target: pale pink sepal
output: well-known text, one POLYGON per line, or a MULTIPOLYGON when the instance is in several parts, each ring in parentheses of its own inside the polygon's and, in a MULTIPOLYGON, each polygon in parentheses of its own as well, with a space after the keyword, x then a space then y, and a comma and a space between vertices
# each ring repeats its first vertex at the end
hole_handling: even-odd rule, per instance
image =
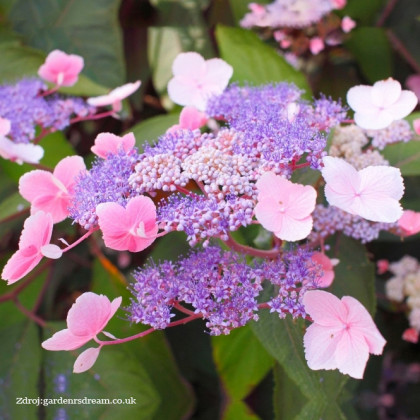
POLYGON ((111 91, 106 95, 96 97, 88 98, 87 100, 88 104, 96 107, 112 105, 112 107, 115 112, 119 112, 122 107, 122 101, 136 91, 141 85, 141 81, 137 81, 135 82, 126 84, 116 88, 111 91))
POLYGON ((312 54, 315 55, 319 54, 325 47, 325 45, 323 41, 320 37, 315 37, 309 40, 309 48, 312 54))
POLYGON ((341 27, 343 31, 343 32, 348 33, 356 26, 356 22, 348 16, 344 16, 341 22, 341 27))
POLYGON ((335 277, 333 261, 329 258, 323 253, 319 252, 314 252, 311 257, 311 258, 316 264, 320 265, 324 275, 317 280, 317 285, 322 288, 326 288, 331 285, 335 277))
POLYGON ((73 371, 73 373, 81 373, 86 371, 90 369, 95 363, 99 355, 101 348, 102 347, 99 347, 95 348, 89 348, 84 351, 79 355, 74 364, 73 371))
POLYGON ((420 232, 420 213, 410 210, 405 210, 402 215, 398 221, 398 226, 401 230, 404 236, 408 236, 416 234, 420 232))
POLYGON ((10 120, 3 118, 0 117, 0 136, 5 136, 10 133, 11 128, 11 124, 10 120))
POLYGON ((57 259, 61 258, 62 254, 62 252, 61 248, 56 245, 52 244, 48 244, 41 247, 41 254, 46 257, 52 259, 57 259))
POLYGON ((202 112, 191 106, 187 106, 182 109, 179 119, 179 124, 174 125, 167 130, 167 132, 172 132, 181 129, 186 129, 193 130, 198 129, 207 124, 208 118, 205 113, 202 112))
POLYGON ((119 297, 110 302, 106 296, 96 294, 92 292, 86 292, 77 298, 67 315, 67 328, 56 333, 49 339, 42 343, 42 347, 48 350, 58 351, 63 350, 73 350, 80 347, 92 339, 103 330, 108 322, 113 316, 121 304, 123 298, 119 297))
POLYGON ((91 147, 91 151, 98 156, 104 159, 106 159, 109 154, 116 154, 119 150, 123 150, 127 154, 135 145, 135 138, 133 133, 129 133, 121 137, 107 132, 105 133, 100 133, 96 138, 94 144, 95 145, 91 147))
POLYGON ((0 135, 0 156, 5 159, 10 160, 19 164, 26 163, 38 164, 44 155, 44 151, 41 146, 28 143, 16 143, 12 141, 6 137, 0 135))
POLYGON ((420 135, 420 118, 413 120, 413 128, 414 130, 417 135, 420 135))
POLYGON ((26 275, 40 262, 43 257, 42 249, 50 243, 53 227, 53 222, 51 214, 40 211, 25 220, 19 243, 19 248, 8 261, 3 270, 2 275, 2 279, 7 280, 8 284, 12 284, 26 275))
POLYGON ((122 251, 127 250, 131 252, 138 252, 150 246, 155 240, 158 229, 156 221, 156 206, 150 198, 145 196, 137 196, 130 200, 125 208, 114 202, 99 204, 96 209, 96 213, 98 217, 98 223, 103 234, 103 238, 106 246, 112 249, 122 251))
POLYGON ((199 54, 195 52, 188 52, 184 53, 180 53, 175 59, 172 66, 173 77, 168 84, 168 94, 172 101, 183 106, 195 106, 199 111, 204 111, 209 97, 221 94, 227 86, 233 73, 233 68, 222 59, 216 58, 206 60, 199 54))
POLYGON ((50 52, 46 59, 45 63, 38 69, 38 74, 42 79, 60 86, 72 86, 77 82, 79 73, 82 71, 84 65, 84 61, 82 57, 77 55, 67 54, 59 50, 55 50, 50 52))
POLYGON ((303 302, 306 312, 310 315, 314 322, 307 330, 304 337, 305 356, 309 367, 314 370, 324 369, 328 370, 336 369, 357 379, 362 379, 369 354, 381 354, 386 341, 381 335, 367 310, 355 298, 345 295, 341 300, 332 294, 327 292, 317 290, 306 292, 303 298, 303 302))
POLYGON ((256 206, 254 210, 256 218, 264 228, 272 232, 279 238, 288 241, 295 241, 303 239, 308 236, 312 228, 312 219, 311 214, 315 207, 316 199, 316 192, 314 187, 295 184, 280 176, 276 175, 272 172, 265 172, 259 179, 256 184, 259 192, 256 206))
POLYGON ((23 175, 19 181, 19 192, 25 199, 31 203, 31 214, 41 210, 50 213, 55 224, 65 219, 69 214, 68 209, 78 175, 87 169, 82 158, 78 156, 73 156, 62 159, 56 166, 53 173, 42 170, 37 170, 31 171, 23 175))
POLYGON ((343 159, 328 156, 323 158, 324 167, 321 171, 326 183, 325 190, 325 194, 329 204, 340 208, 349 213, 358 215, 368 220, 379 222, 392 223, 397 221, 402 215, 402 209, 399 202, 404 192, 404 185, 400 170, 394 167, 382 166, 370 166, 358 171, 343 159))
POLYGON ((365 129, 381 129, 386 127, 396 120, 402 119, 411 113, 416 106, 418 101, 417 97, 413 92, 406 90, 402 90, 399 82, 391 78, 385 80, 376 82, 373 86, 359 85, 351 88, 347 93, 347 101, 351 108, 355 111, 354 118, 357 125, 365 129))

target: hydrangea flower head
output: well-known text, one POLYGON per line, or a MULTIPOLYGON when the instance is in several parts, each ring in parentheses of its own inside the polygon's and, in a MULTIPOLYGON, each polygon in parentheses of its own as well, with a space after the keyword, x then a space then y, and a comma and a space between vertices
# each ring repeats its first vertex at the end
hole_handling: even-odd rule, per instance
POLYGON ((51 51, 46 59, 45 63, 38 69, 38 74, 41 78, 58 86, 72 86, 77 82, 79 74, 83 68, 84 64, 84 61, 82 57, 77 55, 69 55, 62 51, 58 50, 51 51))
POLYGON ((185 106, 193 106, 201 111, 205 110, 207 101, 210 96, 221 94, 227 86, 230 79, 233 73, 233 68, 222 59, 216 58, 206 60, 199 54, 195 52, 186 52, 178 55, 175 59, 172 66, 172 70, 174 77, 168 82, 168 93, 171 100, 178 104, 185 106))
POLYGON ((295 241, 303 239, 308 236, 312 228, 312 219, 311 214, 315 207, 316 201, 316 190, 311 186, 306 186, 292 183, 286 179, 271 172, 267 172, 260 177, 256 184, 259 192, 258 197, 258 202, 255 208, 255 215, 257 219, 263 227, 272 232, 281 239, 289 241, 295 241))
POLYGON ((149 197, 143 196, 139 196, 131 199, 125 208, 117 203, 111 202, 99 204, 96 209, 99 226, 103 233, 105 244, 109 248, 121 251, 127 250, 131 252, 138 252, 148 247, 155 240, 158 229, 156 222, 156 208, 153 202, 149 197))
POLYGON ((43 170, 36 170, 28 172, 21 177, 19 181, 19 192, 25 199, 31 203, 31 212, 34 213, 40 210, 51 214, 54 224, 63 220, 69 215, 68 208, 77 176, 86 169, 83 159, 78 156, 71 156, 63 159, 56 165, 53 173, 43 170))
POLYGON ((395 222, 402 216, 402 209, 399 203, 404 191, 404 186, 402 177, 399 169, 393 167, 383 166, 370 166, 358 171, 343 159, 328 156, 323 158, 324 167, 322 170, 322 174, 326 182, 325 190, 325 194, 329 204, 352 214, 358 215, 368 220, 389 223, 395 222))
POLYGON ((347 93, 347 101, 351 108, 355 111, 354 118, 357 125, 365 129, 380 129, 386 127, 396 120, 402 119, 411 113, 416 106, 418 101, 417 97, 413 92, 406 90, 402 90, 399 82, 391 78, 377 82, 372 86, 360 85, 352 87, 347 93))
POLYGON ((326 370, 337 369, 342 373, 358 379, 362 378, 370 353, 378 355, 382 353, 386 341, 379 332, 370 315, 360 302, 350 296, 344 296, 341 300, 332 294, 324 291, 306 291, 303 301, 306 312, 310 315, 314 322, 306 331, 304 338, 305 356, 309 367, 314 370, 324 369, 326 370))
POLYGON ((26 219, 24 225, 19 242, 19 250, 14 253, 5 266, 2 273, 2 279, 7 280, 9 285, 16 282, 30 272, 41 260, 44 256, 55 259, 60 258, 62 253, 59 247, 50 243, 53 227, 53 220, 51 215, 42 211, 38 212, 26 219))
POLYGON ((122 100, 126 98, 136 91, 141 85, 141 81, 136 81, 136 82, 123 85, 112 90, 107 95, 103 95, 96 97, 89 98, 87 101, 89 105, 98 107, 103 106, 112 105, 112 109, 116 112, 119 112, 122 108, 122 100))

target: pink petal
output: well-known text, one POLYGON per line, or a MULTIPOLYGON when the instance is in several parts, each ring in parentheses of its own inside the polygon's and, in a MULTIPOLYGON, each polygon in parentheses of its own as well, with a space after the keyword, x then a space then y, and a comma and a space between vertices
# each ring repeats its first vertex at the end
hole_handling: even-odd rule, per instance
POLYGON ((41 254, 46 257, 52 259, 57 259, 61 258, 62 254, 62 250, 56 245, 52 244, 48 244, 41 247, 41 254))
POLYGON ((49 244, 52 235, 53 225, 53 221, 51 215, 42 211, 38 211, 38 212, 31 216, 25 220, 22 232, 20 237, 19 244, 19 249, 23 249, 31 246, 35 246, 38 252, 42 246, 49 244))
POLYGON ((402 90, 399 82, 391 78, 377 82, 373 85, 371 93, 372 103, 378 107, 383 108, 387 108, 396 102, 399 98, 402 90))
POLYGON ((296 219, 303 219, 308 217, 312 213, 315 208, 316 202, 316 190, 311 186, 306 186, 299 184, 295 184, 287 180, 288 184, 289 182, 288 187, 285 191, 287 195, 285 202, 285 213, 290 217, 296 219))
POLYGON ((11 124, 10 120, 3 118, 0 117, 0 136, 5 136, 10 133, 11 128, 11 124))
POLYGON ((69 329, 65 329, 55 333, 52 337, 44 341, 41 345, 44 349, 52 351, 67 351, 74 350, 82 346, 93 338, 89 336, 77 336, 72 333, 69 329))
POLYGON ((281 230, 283 222, 283 213, 280 209, 278 202, 274 197, 263 197, 257 204, 254 209, 255 216, 259 223, 266 229, 272 232, 278 232, 281 230))
POLYGON ((396 102, 388 107, 387 110, 393 115, 393 119, 396 120, 402 119, 409 115, 413 111, 417 105, 418 101, 416 94, 410 91, 403 90, 397 102, 396 102))
POLYGON ((370 166, 359 171, 360 181, 360 201, 354 203, 352 209, 359 215, 369 220, 389 223, 396 222, 402 215, 402 209, 398 201, 402 198, 404 191, 404 185, 400 170, 394 167, 382 166, 370 166))
POLYGON ((367 113, 367 114, 371 113, 375 113, 376 111, 372 106, 372 101, 371 97, 372 91, 372 86, 359 85, 351 88, 348 90, 346 99, 349 106, 356 112, 367 113))
POLYGON ((233 74, 233 68, 227 63, 223 60, 219 58, 214 58, 206 61, 206 73, 203 82, 206 87, 208 92, 212 94, 221 94, 225 89, 228 85, 229 81, 233 74))
POLYGON ((375 354, 382 354, 383 348, 386 342, 386 341, 380 333, 375 324, 371 316, 364 306, 356 299, 350 296, 344 296, 342 299, 343 304, 347 307, 349 315, 348 316, 347 321, 351 329, 350 331, 352 335, 355 330, 358 333, 362 334, 368 346, 369 352, 375 354))
POLYGON ((152 200, 144 195, 132 198, 127 205, 126 209, 116 203, 104 203, 97 206, 96 211, 98 218, 98 222, 103 234, 105 245, 113 249, 122 251, 127 250, 131 252, 138 252, 144 249, 154 242, 158 229, 156 222, 156 208, 152 200))
POLYGON ((83 158, 79 156, 70 156, 61 160, 56 166, 54 170, 53 175, 65 186, 69 193, 73 193, 73 188, 76 182, 77 177, 86 170, 86 167, 83 158))
POLYGON ((107 158, 108 154, 116 154, 121 149, 127 153, 132 150, 135 145, 135 138, 133 133, 129 133, 121 137, 115 135, 111 133, 100 133, 95 140, 95 145, 91 149, 93 153, 102 158, 105 159, 107 158))
POLYGON ((341 300, 334 295, 328 292, 317 290, 310 290, 305 293, 302 301, 306 311, 317 324, 327 327, 343 326, 347 318, 348 310, 341 300))
POLYGON ((369 356, 368 346, 363 335, 357 331, 349 330, 344 330, 338 343, 336 348, 335 357, 337 363, 337 367, 341 373, 346 374, 357 379, 362 379, 363 375, 369 356))
POLYGON ((167 89, 170 99, 177 104, 184 106, 193 106, 201 110, 205 110, 205 99, 202 97, 201 92, 193 82, 187 79, 181 77, 177 77, 171 79, 168 83, 167 89))
POLYGON ((327 156, 323 158, 324 167, 321 169, 322 175, 326 182, 325 191, 325 195, 329 204, 333 206, 336 206, 348 212, 352 212, 351 208, 360 185, 360 178, 358 172, 349 164, 342 159, 327 156))
POLYGON ((310 233, 312 229, 313 223, 312 217, 310 216, 299 220, 295 219, 288 214, 284 214, 283 217, 281 229, 273 233, 279 238, 286 241, 298 241, 303 239, 307 237, 310 233))
POLYGON ((348 16, 344 16, 341 22, 341 27, 343 31, 343 32, 348 33, 356 26, 356 22, 348 16))
POLYGON ((315 37, 311 39, 310 38, 309 47, 309 48, 312 54, 315 55, 316 55, 324 49, 325 47, 323 40, 319 37, 315 37))
POLYGON ((199 54, 195 52, 188 52, 184 53, 180 53, 175 59, 172 65, 172 72, 175 77, 181 75, 185 77, 195 78, 200 77, 204 75, 206 71, 206 67, 204 58, 199 54))
POLYGON ((137 81, 135 82, 126 84, 122 86, 116 88, 110 92, 106 95, 96 97, 88 98, 88 104, 96 107, 103 106, 118 104, 124 99, 129 96, 137 90, 141 86, 141 81, 137 81))
POLYGON ((101 332, 113 315, 112 310, 111 303, 107 297, 103 295, 98 295, 91 292, 86 292, 77 298, 67 315, 67 325, 72 334, 79 336, 83 336, 92 338, 101 332))
POLYGON ((311 257, 311 258, 316 264, 320 265, 323 272, 323 276, 318 279, 317 283, 319 287, 325 288, 329 287, 332 283, 335 275, 332 262, 326 255, 320 252, 314 252, 311 257))
POLYGON ((180 128, 194 130, 203 127, 207 122, 207 118, 205 114, 199 111, 194 107, 184 107, 180 114, 179 123, 180 128))
POLYGON ((413 120, 413 128, 414 130, 417 135, 420 135, 420 118, 413 120))
POLYGON ((53 222, 57 223, 63 220, 68 216, 68 212, 67 208, 69 203, 69 198, 67 190, 65 186, 49 172, 41 170, 35 170, 27 173, 22 176, 19 181, 19 192, 25 199, 31 203, 31 212, 34 213, 41 210, 52 215, 53 222))
POLYGON ((419 339, 419 332, 414 328, 408 328, 403 332, 402 339, 408 342, 414 343, 418 343, 419 339))
POLYGON ((22 278, 32 270, 42 259, 42 255, 34 246, 29 249, 19 250, 15 252, 4 267, 1 275, 3 280, 7 280, 9 285, 14 283, 22 278))
POLYGON ((405 210, 402 215, 398 221, 399 228, 403 231, 404 235, 408 236, 416 234, 420 232, 420 213, 410 210, 405 210))
MULTIPOLYGON (((278 181, 277 181, 280 177, 273 172, 269 171, 271 172, 266 172, 257 180, 256 184, 255 184, 257 188, 259 193, 258 198, 261 199, 265 196, 269 196, 269 197, 273 195, 273 186, 277 184, 278 181)), ((275 193, 277 194, 277 192, 274 192, 275 193)))
POLYGON ((48 55, 44 64, 38 69, 38 75, 45 80, 58 85, 67 86, 72 86, 77 82, 79 74, 83 68, 84 64, 84 61, 82 57, 77 55, 69 55, 59 50, 54 50, 48 55))
POLYGON ((354 120, 357 125, 362 128, 366 129, 377 130, 385 128, 391 124, 395 120, 392 114, 387 110, 389 109, 381 110, 377 108, 373 108, 369 113, 360 113, 356 112, 354 115, 354 120))
POLYGON ((38 164, 44 154, 44 151, 42 147, 38 145, 21 143, 15 143, 7 138, 0 136, 0 156, 6 159, 17 162, 18 164, 22 164, 24 162, 38 164))
POLYGON ((74 364, 73 372, 76 373, 80 373, 84 372, 88 370, 93 366, 97 359, 99 355, 101 347, 97 347, 99 348, 89 348, 87 349, 79 355, 74 364))
POLYGON ((317 324, 313 324, 308 327, 304 336, 304 342, 305 356, 309 369, 316 370, 322 369, 329 370, 337 368, 337 363, 335 359, 335 352, 343 331, 342 327, 328 327, 317 324))

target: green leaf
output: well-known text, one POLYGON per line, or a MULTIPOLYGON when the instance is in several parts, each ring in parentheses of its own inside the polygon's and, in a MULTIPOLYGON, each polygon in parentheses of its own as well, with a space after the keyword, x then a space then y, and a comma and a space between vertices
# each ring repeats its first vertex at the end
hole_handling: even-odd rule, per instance
POLYGON ((386 0, 370 0, 367 2, 364 0, 352 0, 347 2, 346 7, 343 9, 338 11, 341 16, 349 16, 356 20, 359 25, 370 25, 377 16, 378 11, 384 6, 385 6, 386 0))
POLYGON ((250 408, 246 403, 239 401, 232 401, 234 402, 229 402, 224 411, 222 419, 225 420, 261 420, 256 414, 252 412, 250 408))
MULTIPOLYGON (((47 420, 55 418, 58 409, 65 413, 68 418, 87 419, 114 419, 121 416, 127 420, 147 420, 152 419, 159 403, 159 397, 147 372, 143 365, 136 356, 126 349, 124 345, 118 346, 105 346, 101 351, 95 364, 89 371, 79 374, 72 373, 75 359, 81 350, 67 352, 43 351, 44 381, 45 385, 44 398, 77 398, 110 399, 108 400, 121 399, 124 403, 134 397, 135 404, 119 404, 113 405, 94 403, 79 405, 62 404, 45 407, 47 420)), ((44 329, 43 340, 50 338, 51 334, 49 329, 44 329)), ((60 329, 65 327, 64 323, 54 323, 55 328, 60 329)), ((97 347, 94 343, 87 347, 97 347)))
POLYGON ((271 368, 273 364, 273 359, 267 352, 252 332, 249 325, 233 330, 229 335, 212 336, 213 355, 217 369, 223 381, 226 391, 231 399, 236 400, 243 400, 252 390, 265 376, 271 368))
POLYGON ((375 271, 374 264, 369 261, 365 247, 357 241, 343 235, 337 241, 338 245, 333 248, 333 256, 339 259, 339 264, 334 267, 335 275, 334 281, 330 289, 332 293, 340 298, 345 295, 352 296, 361 302, 372 315, 376 307, 376 301, 374 284, 375 278, 375 271))
POLYGON ((420 141, 413 140, 407 143, 402 143, 390 144, 384 149, 382 153, 392 166, 399 168, 403 176, 409 176, 420 175, 420 141))
POLYGON ((149 34, 148 53, 154 86, 157 92, 164 97, 164 103, 168 108, 170 104, 166 95, 166 90, 168 82, 172 76, 172 64, 175 58, 179 53, 187 51, 195 51, 207 58, 213 57, 213 50, 207 28, 202 13, 203 9, 206 5, 208 1, 186 0, 181 1, 165 0, 154 0, 153 3, 158 9, 159 15, 158 26, 149 28, 149 34))
POLYGON ((93 2, 88 2, 81 0, 64 1, 60 0, 15 0, 8 17, 14 30, 23 36, 25 44, 39 49, 47 53, 55 49, 60 49, 68 53, 75 53, 81 55, 85 61, 84 74, 97 83, 110 87, 118 86, 124 82, 125 69, 123 63, 122 39, 118 19, 118 11, 121 0, 97 0, 93 2))
POLYGON ((384 79, 392 75, 393 71, 392 51, 386 34, 385 29, 377 27, 360 27, 353 30, 349 39, 345 44, 348 49, 352 52, 365 77, 372 83, 378 80, 384 79))
POLYGON ((310 96, 310 88, 303 74, 295 69, 282 57, 273 49, 261 41, 256 34, 246 30, 238 28, 232 28, 224 26, 218 26, 216 30, 216 37, 222 58, 234 67, 234 73, 231 81, 235 81, 241 83, 248 83, 256 85, 265 83, 285 81, 295 83, 299 88, 304 89, 310 96))
POLYGON ((147 142, 152 143, 157 140, 157 138, 165 133, 168 128, 175 124, 179 123, 179 114, 167 114, 150 118, 137 124, 130 128, 130 131, 133 132, 136 138, 136 146, 142 150, 143 144, 147 142))
MULTIPOLYGON (((52 133, 43 138, 40 144, 44 149, 44 156, 39 163, 49 168, 54 168, 57 163, 64 158, 75 154, 74 150, 61 131, 52 133)), ((0 162, 0 166, 7 175, 16 182, 18 182, 20 177, 25 173, 33 169, 32 165, 26 164, 18 165, 17 163, 1 159, 0 162)))
POLYGON ((0 418, 5 419, 37 419, 38 408, 36 404, 17 404, 17 398, 22 397, 26 397, 29 399, 34 399, 39 397, 38 385, 41 360, 41 352, 37 327, 34 323, 27 320, 12 324, 5 324, 2 318, 0 333, 1 350, 0 367, 0 418))
POLYGON ((8 197, 0 202, 0 222, 5 219, 17 213, 29 208, 29 203, 17 192, 12 194, 8 197))

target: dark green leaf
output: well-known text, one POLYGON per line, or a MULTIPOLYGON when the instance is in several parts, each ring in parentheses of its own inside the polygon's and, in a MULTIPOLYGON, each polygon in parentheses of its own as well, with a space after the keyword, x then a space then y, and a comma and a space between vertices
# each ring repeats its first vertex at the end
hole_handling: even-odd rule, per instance
POLYGON ((256 34, 246 30, 238 28, 232 28, 224 26, 218 26, 216 30, 216 37, 222 58, 234 67, 234 72, 232 80, 241 83, 259 84, 284 81, 295 83, 298 87, 303 89, 309 94, 310 88, 303 74, 295 69, 273 49, 261 41, 256 34))
POLYGON ((36 325, 32 322, 27 320, 11 324, 4 324, 2 318, 0 333, 1 350, 0 367, 0 418, 5 419, 37 419, 38 408, 36 404, 17 404, 17 398, 22 397, 22 398, 35 399, 39 397, 38 385, 41 360, 41 348, 39 342, 39 336, 36 325))
POLYGON ((378 27, 361 27, 353 30, 349 39, 346 43, 346 47, 352 52, 365 77, 372 83, 378 80, 385 79, 391 75, 393 71, 392 51, 385 30, 378 27))
POLYGON ((136 138, 136 144, 142 151, 142 145, 146 142, 151 144, 156 141, 158 137, 164 134, 168 128, 175 124, 179 123, 179 114, 167 114, 150 118, 130 128, 130 129, 134 134, 136 138))
POLYGON ((270 369, 273 363, 273 359, 267 352, 252 332, 249 325, 232 330, 230 334, 212 337, 213 355, 217 369, 223 381, 226 391, 231 399, 236 400, 241 400, 245 398, 259 382, 263 379, 270 369))
POLYGON ((384 149, 383 154, 385 158, 389 161, 390 165, 395 167, 400 168, 402 175, 409 176, 420 175, 420 141, 416 140, 405 143, 398 143, 389 145, 384 149))
POLYGON ((1 201, 0 206, 0 223, 4 219, 8 218, 12 215, 22 211, 29 208, 29 202, 22 198, 22 196, 17 192, 11 195, 6 199, 1 201))
POLYGON ((15 31, 23 35, 25 44, 39 49, 47 53, 55 49, 60 49, 68 53, 75 53, 81 55, 85 60, 85 67, 83 72, 94 81, 109 87, 114 87, 123 83, 125 71, 123 63, 122 40, 118 20, 119 0, 97 0, 93 2, 87 2, 83 0, 15 0, 8 17, 15 31))
POLYGON ((187 51, 195 51, 207 58, 213 57, 213 51, 211 43, 202 13, 208 1, 186 0, 182 1, 160 0, 156 0, 152 3, 158 8, 159 14, 158 26, 149 28, 149 42, 148 49, 149 61, 152 72, 152 77, 155 88, 160 95, 164 97, 164 104, 168 105, 166 93, 167 84, 172 76, 172 62, 179 53, 187 51))
POLYGON ((386 0, 369 0, 368 2, 364 0, 348 0, 346 6, 343 10, 339 11, 341 15, 345 16, 349 16, 357 20, 358 24, 368 25, 373 22, 379 10, 386 4, 386 0))
POLYGON ((260 420, 260 417, 253 413, 247 404, 243 402, 239 401, 230 401, 225 409, 223 415, 222 420, 260 420))

